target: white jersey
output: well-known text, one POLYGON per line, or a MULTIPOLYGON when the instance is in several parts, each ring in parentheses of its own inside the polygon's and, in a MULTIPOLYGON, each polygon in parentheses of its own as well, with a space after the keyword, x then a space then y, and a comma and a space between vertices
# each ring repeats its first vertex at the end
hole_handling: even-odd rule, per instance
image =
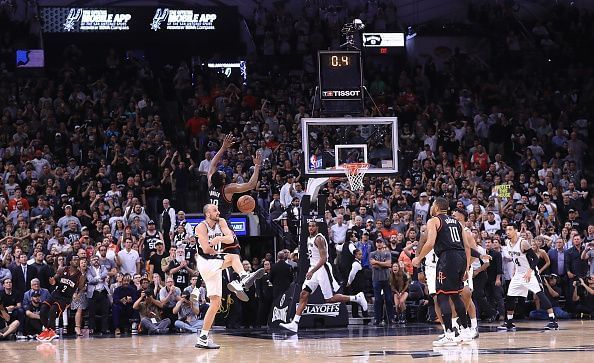
MULTIPOLYGON (((209 243, 216 237, 224 235, 218 222, 215 224, 213 228, 210 227, 206 221, 201 222, 206 226, 207 230, 208 237, 209 243)), ((222 252, 223 248, 222 247, 222 243, 219 243, 215 245, 212 245, 212 248, 218 253, 222 252)), ((201 249, 198 251, 201 252, 201 249)))
POLYGON ((509 247, 508 252, 515 266, 515 270, 514 275, 523 275, 531 268, 526 256, 526 254, 522 251, 521 246, 524 239, 520 237, 513 246, 510 240, 507 240, 506 243, 509 247))
POLYGON ((328 248, 327 241, 325 237, 320 233, 319 233, 312 237, 310 235, 307 240, 308 256, 308 257, 310 261, 310 266, 312 267, 317 265, 320 260, 320 253, 319 248, 315 245, 315 240, 318 236, 322 238, 325 244, 326 248, 327 251, 328 248))
POLYGON ((437 265, 438 257, 435 253, 433 249, 431 249, 429 253, 426 255, 424 264, 426 268, 431 268, 435 269, 437 265))

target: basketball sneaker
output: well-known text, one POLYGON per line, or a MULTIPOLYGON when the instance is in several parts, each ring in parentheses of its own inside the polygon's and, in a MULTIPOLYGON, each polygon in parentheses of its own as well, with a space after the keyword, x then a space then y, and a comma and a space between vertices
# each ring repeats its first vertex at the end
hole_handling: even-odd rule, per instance
POLYGON ((288 323, 280 323, 279 326, 295 333, 298 331, 298 325, 296 322, 292 321, 288 323))
POLYGON ((212 339, 207 336, 203 335, 204 336, 199 336, 197 343, 195 345, 196 348, 207 349, 219 349, 221 345, 216 344, 212 339))
POLYGON ((455 333, 451 331, 446 331, 444 335, 441 339, 436 340, 433 342, 433 346, 454 346, 458 344, 459 341, 460 343, 460 338, 455 336, 455 333))
POLYGON ((45 341, 47 338, 49 331, 49 329, 45 328, 42 332, 37 335, 36 339, 39 341, 45 341))
POLYGON ((45 340, 43 341, 50 341, 50 342, 55 339, 59 339, 59 337, 53 329, 49 329, 49 332, 48 332, 45 340))
POLYGON ((502 325, 497 328, 498 330, 507 331, 515 331, 516 329, 516 327, 512 320, 506 320, 502 325))
POLYGON ((236 294, 236 295, 241 301, 245 302, 249 301, 249 298, 243 289, 243 288, 242 284, 238 281, 233 281, 227 284, 227 288, 232 292, 236 294))
POLYGON ((255 282, 257 280, 263 277, 265 273, 265 272, 264 268, 260 268, 254 272, 248 274, 242 277, 240 282, 244 290, 245 289, 249 289, 255 282))
POLYGON ((558 323, 556 321, 552 320, 546 325, 544 329, 547 330, 558 330, 559 328, 558 323))
POLYGON ((460 331, 460 336, 459 334, 460 341, 466 343, 471 342, 474 338, 474 333, 473 329, 469 328, 462 328, 460 331))
POLYGON ((366 300, 363 292, 359 292, 359 293, 355 295, 355 300, 353 301, 360 305, 363 311, 367 311, 368 309, 368 304, 366 300))

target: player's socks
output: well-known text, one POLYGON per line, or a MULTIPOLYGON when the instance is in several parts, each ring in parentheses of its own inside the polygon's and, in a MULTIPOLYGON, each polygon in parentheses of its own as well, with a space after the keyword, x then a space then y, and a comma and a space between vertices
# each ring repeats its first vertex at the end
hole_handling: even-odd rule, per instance
POLYGON ((349 297, 349 301, 351 302, 355 302, 356 300, 356 296, 354 295, 350 296, 349 297))
POLYGON ((200 336, 199 334, 200 339, 205 340, 208 338, 209 330, 205 330, 203 328, 200 332, 200 336))
POLYGON ((298 324, 300 320, 301 316, 299 315, 295 315, 293 319, 293 323, 294 322, 298 324))
POLYGON ((552 319, 552 321, 555 320, 555 314, 553 313, 549 313, 548 315, 551 321, 552 319))
POLYGON ((476 329, 478 325, 478 321, 477 318, 472 318, 470 319, 471 327, 472 329, 476 329))
POLYGON ((458 325, 457 316, 456 318, 452 318, 451 320, 452 324, 452 331, 453 331, 457 330, 460 331, 460 326, 458 325))

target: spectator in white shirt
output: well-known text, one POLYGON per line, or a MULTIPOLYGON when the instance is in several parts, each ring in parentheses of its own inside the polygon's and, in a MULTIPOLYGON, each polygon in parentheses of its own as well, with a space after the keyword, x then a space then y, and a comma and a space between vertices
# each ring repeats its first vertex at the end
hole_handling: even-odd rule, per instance
POLYGON ((292 174, 288 174, 286 182, 282 187, 280 191, 280 200, 282 205, 287 206, 291 205, 292 200, 294 195, 294 188, 293 184, 294 180, 294 176, 292 174))
POLYGON ((131 238, 126 238, 124 245, 124 250, 119 251, 117 255, 117 263, 120 267, 120 272, 124 274, 128 274, 133 275, 140 271, 140 260, 139 255, 137 251, 132 249, 132 244, 133 242, 131 238))

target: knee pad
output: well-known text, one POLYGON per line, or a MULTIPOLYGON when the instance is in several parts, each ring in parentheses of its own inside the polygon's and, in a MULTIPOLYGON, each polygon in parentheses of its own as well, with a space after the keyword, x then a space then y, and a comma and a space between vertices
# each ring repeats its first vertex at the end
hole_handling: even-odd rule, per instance
POLYGON ((516 304, 517 300, 517 297, 507 296, 505 298, 505 307, 507 311, 514 311, 515 309, 516 304))
POLYGON ((547 310, 552 308, 550 301, 543 291, 541 291, 536 294, 540 301, 540 308, 543 310, 547 310))

